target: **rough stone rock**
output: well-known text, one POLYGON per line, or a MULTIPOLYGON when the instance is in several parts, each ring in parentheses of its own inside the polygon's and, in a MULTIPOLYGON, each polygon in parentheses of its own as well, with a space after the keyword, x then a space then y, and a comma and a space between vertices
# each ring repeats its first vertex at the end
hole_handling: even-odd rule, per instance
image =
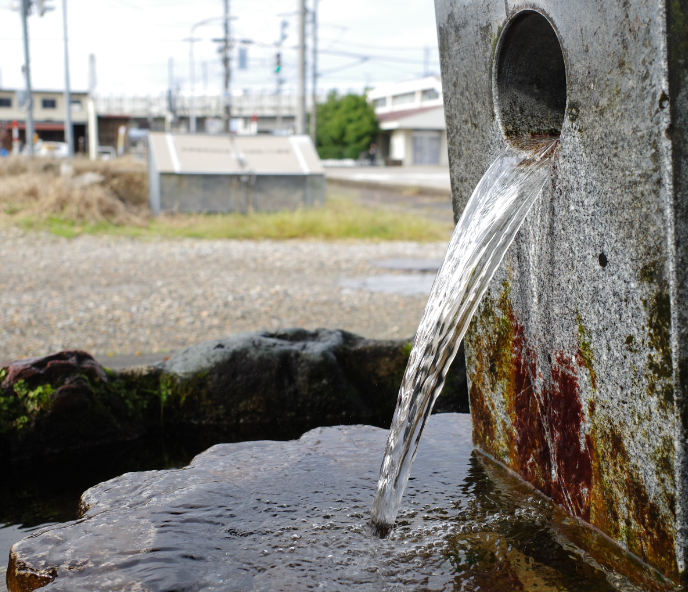
POLYGON ((610 592, 617 590, 668 590, 667 582, 655 580, 652 572, 599 534, 571 521, 565 513, 496 464, 472 453, 470 416, 447 413, 431 417, 421 444, 396 528, 387 540, 371 536, 366 528, 387 431, 369 426, 318 428, 291 442, 264 441, 217 445, 197 456, 186 469, 125 474, 88 490, 81 498, 81 518, 64 524, 49 526, 12 546, 7 582, 10 592, 25 592, 41 587, 51 591, 138 590, 144 592, 181 590, 241 592, 300 591, 314 589, 377 592, 381 590, 590 590, 610 592))
MULTIPOLYGON (((237 334, 224 339, 205 342, 184 350, 160 365, 166 397, 164 413, 174 421, 248 423, 303 420, 317 421, 323 424, 361 422, 385 426, 389 424, 396 404, 396 399, 410 351, 410 344, 405 341, 371 341, 344 331, 289 329, 285 331, 237 334)), ((457 380, 453 377, 447 390, 452 403, 447 410, 463 411, 456 395, 460 390, 461 363, 457 380)))
MULTIPOLYGON (((86 352, 72 351, 12 363, 0 371, 0 458, 17 458, 135 437, 151 430, 182 428, 193 438, 194 431, 213 429, 212 441, 250 439, 273 428, 278 432, 286 425, 303 426, 304 430, 317 425, 368 423, 386 427, 391 420, 399 387, 411 348, 406 340, 384 341, 368 340, 344 331, 291 329, 279 332, 243 333, 189 347, 159 365, 136 367, 116 372, 104 369, 86 352)), ((463 360, 458 358, 437 409, 444 411, 468 411, 463 360)))
POLYGON ((27 456, 47 453, 110 441, 114 439, 132 437, 138 433, 134 426, 127 419, 127 411, 123 401, 111 387, 105 369, 86 352, 71 349, 44 357, 20 360, 0 369, 0 460, 6 460, 10 457, 27 456))

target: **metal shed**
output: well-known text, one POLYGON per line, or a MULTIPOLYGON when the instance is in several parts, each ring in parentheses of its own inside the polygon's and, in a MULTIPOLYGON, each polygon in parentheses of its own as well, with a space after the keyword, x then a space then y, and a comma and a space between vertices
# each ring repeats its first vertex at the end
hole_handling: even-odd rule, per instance
POLYGON ((323 167, 309 136, 243 136, 163 133, 151 132, 149 136, 149 203, 154 214, 165 212, 240 212, 285 210, 324 204, 326 183, 323 167))

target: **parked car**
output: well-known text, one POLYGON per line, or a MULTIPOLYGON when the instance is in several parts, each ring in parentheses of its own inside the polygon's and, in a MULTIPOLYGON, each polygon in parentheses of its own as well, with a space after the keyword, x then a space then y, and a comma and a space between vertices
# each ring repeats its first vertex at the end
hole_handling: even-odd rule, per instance
POLYGON ((111 146, 98 146, 98 158, 102 160, 113 160, 117 158, 117 154, 115 148, 111 146))
MULTIPOLYGON (((34 144, 34 155, 39 157, 52 158, 68 158, 68 144, 64 142, 44 141, 40 140, 34 144)), ((24 146, 21 154, 28 155, 28 146, 24 146)))

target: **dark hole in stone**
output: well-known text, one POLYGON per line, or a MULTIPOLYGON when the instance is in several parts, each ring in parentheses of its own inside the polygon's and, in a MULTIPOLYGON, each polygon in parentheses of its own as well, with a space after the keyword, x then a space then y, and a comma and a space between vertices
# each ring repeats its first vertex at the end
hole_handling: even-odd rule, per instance
POLYGON ((608 260, 605 254, 604 253, 600 253, 599 258, 598 257, 600 266, 604 268, 605 267, 607 266, 608 260))
POLYGON ((536 135, 559 135, 564 122, 567 97, 566 68, 561 47, 555 31, 545 17, 535 11, 522 11, 510 22, 503 34, 496 65, 496 86, 497 106, 506 137, 536 135))
POLYGON ((548 362, 551 367, 552 364, 552 359, 550 354, 548 354, 547 359, 548 357, 548 362))

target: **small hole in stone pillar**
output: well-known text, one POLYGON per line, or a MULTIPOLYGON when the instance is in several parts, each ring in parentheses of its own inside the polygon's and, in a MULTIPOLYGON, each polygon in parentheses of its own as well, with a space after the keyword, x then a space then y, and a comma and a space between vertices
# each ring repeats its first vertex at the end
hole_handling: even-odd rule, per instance
POLYGON ((599 263, 602 268, 606 267, 608 262, 607 256, 604 253, 600 253, 599 256, 599 263))
POLYGON ((549 21, 542 15, 534 11, 528 10, 518 14, 509 22, 502 35, 496 60, 495 92, 497 109, 502 127, 507 138, 546 135, 560 135, 564 121, 567 97, 566 68, 560 43, 556 33, 549 21))

